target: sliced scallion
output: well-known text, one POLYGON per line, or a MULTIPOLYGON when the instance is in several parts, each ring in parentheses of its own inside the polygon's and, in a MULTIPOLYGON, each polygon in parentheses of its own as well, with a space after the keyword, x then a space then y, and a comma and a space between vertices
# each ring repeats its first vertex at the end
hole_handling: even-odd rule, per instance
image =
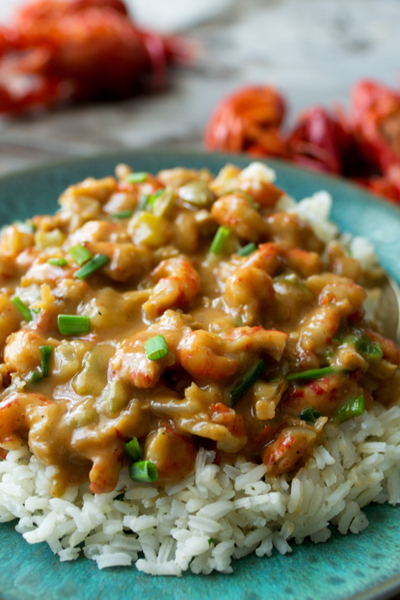
POLYGON ((133 437, 130 441, 124 444, 126 454, 127 454, 130 459, 134 462, 139 462, 142 457, 142 451, 139 443, 136 437, 133 437))
POLYGON ((256 366, 237 384, 230 394, 231 402, 232 407, 245 395, 254 384, 261 376, 265 369, 265 363, 263 359, 260 359, 256 366))
POLYGON ((161 335, 157 335, 150 339, 145 342, 146 355, 149 360, 158 360, 166 356, 169 352, 167 344, 165 337, 161 335))
POLYGON ((383 357, 383 352, 380 344, 371 340, 366 336, 360 343, 357 348, 360 352, 364 358, 371 360, 375 360, 383 357))
POLYGON ((29 322, 33 319, 31 311, 27 305, 17 296, 12 299, 12 301, 14 305, 19 311, 24 319, 24 320, 29 322))
POLYGON ((155 202, 158 198, 165 190, 164 188, 161 188, 151 195, 148 200, 148 204, 152 209, 155 202))
POLYGON ((312 407, 308 407, 302 411, 300 415, 300 417, 302 420, 312 424, 314 424, 318 418, 322 416, 322 414, 317 410, 312 408, 312 407))
POLYGON ((237 253, 237 255, 244 257, 247 256, 256 250, 257 247, 255 243, 250 243, 240 249, 237 253))
POLYGON ((333 415, 332 419, 338 423, 342 423, 349 420, 350 418, 362 415, 365 409, 365 401, 364 396, 360 396, 349 400, 336 411, 333 415))
POLYGON ((148 174, 147 172, 137 172, 135 173, 131 173, 127 175, 126 180, 130 183, 141 183, 147 180, 148 174))
POLYGON ((91 259, 94 258, 93 257, 89 250, 79 243, 69 249, 69 253, 77 264, 81 266, 91 259))
POLYGON ((133 214, 133 210, 127 210, 125 211, 118 212, 116 213, 112 213, 111 216, 112 218, 121 219, 126 219, 130 218, 133 214))
POLYGON ((156 466, 152 462, 148 461, 133 462, 129 467, 129 475, 132 480, 138 482, 153 482, 157 481, 158 477, 158 471, 156 466))
POLYGON ((308 380, 317 379, 325 376, 331 374, 338 373, 339 371, 337 368, 329 366, 330 367, 325 367, 318 369, 314 369, 297 373, 292 373, 287 376, 287 381, 298 380, 308 380))
POLYGON ((217 255, 222 253, 225 242, 230 233, 230 229, 225 226, 220 226, 217 231, 214 238, 210 248, 210 252, 217 255))
POLYGON ((31 374, 29 380, 30 383, 34 383, 34 384, 39 382, 42 380, 42 376, 40 375, 38 371, 34 370, 31 374))
POLYGON ((53 350, 53 346, 49 345, 49 346, 40 346, 41 356, 42 377, 47 377, 48 375, 50 357, 51 357, 53 350))
POLYGON ((58 326, 59 332, 63 335, 78 335, 90 332, 90 318, 86 316, 72 315, 58 315, 58 326))
POLYGON ((137 212, 145 211, 146 210, 149 199, 149 195, 142 195, 139 200, 139 202, 136 209, 137 212))
POLYGON ((81 280, 83 280, 89 276, 109 262, 109 258, 105 255, 99 254, 92 259, 88 262, 75 273, 75 277, 81 280))
POLYGON ((48 263, 54 266, 63 267, 67 265, 68 263, 66 259, 64 258, 50 258, 48 261, 48 263))

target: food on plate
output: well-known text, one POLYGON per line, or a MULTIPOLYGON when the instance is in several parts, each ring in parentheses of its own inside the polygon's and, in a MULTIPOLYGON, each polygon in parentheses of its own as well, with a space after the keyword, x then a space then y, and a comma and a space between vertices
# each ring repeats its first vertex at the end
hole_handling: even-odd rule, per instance
POLYGON ((321 106, 312 107, 302 112, 291 130, 285 133, 282 129, 285 113, 285 100, 279 92, 270 86, 256 86, 246 87, 225 98, 216 108, 210 119, 205 132, 205 144, 207 149, 215 151, 247 152, 253 155, 274 156, 291 160, 307 168, 348 177, 367 187, 373 192, 400 203, 400 91, 369 80, 361 80, 355 84, 352 92, 350 110, 346 113, 344 108, 331 113, 321 106))
POLYGON ((368 524, 361 508, 373 500, 399 502, 399 351, 395 344, 381 335, 373 317, 365 315, 377 295, 382 272, 367 240, 342 235, 328 219, 331 197, 323 191, 297 204, 276 184, 274 171, 259 162, 242 169, 227 164, 215 178, 208 171, 173 168, 154 175, 118 165, 115 177, 91 178, 68 188, 59 198, 60 211, 4 227, 0 241, 1 310, 0 437, 3 459, 0 463, 0 520, 19 518, 17 529, 29 543, 46 541, 62 560, 76 559, 81 550, 101 567, 135 564, 146 573, 179 575, 190 566, 192 572, 231 571, 230 561, 255 550, 259 555, 290 551, 288 540, 302 541, 307 535, 316 542, 328 540, 331 520, 342 533, 360 531, 368 524))
POLYGON ((189 61, 191 51, 187 43, 175 37, 163 37, 154 32, 139 28, 129 16, 126 6, 122 0, 34 0, 20 8, 12 25, 0 28, 0 114, 14 114, 38 108, 47 108, 66 101, 109 100, 127 98, 145 89, 162 89, 166 82, 168 63, 175 61, 189 61))

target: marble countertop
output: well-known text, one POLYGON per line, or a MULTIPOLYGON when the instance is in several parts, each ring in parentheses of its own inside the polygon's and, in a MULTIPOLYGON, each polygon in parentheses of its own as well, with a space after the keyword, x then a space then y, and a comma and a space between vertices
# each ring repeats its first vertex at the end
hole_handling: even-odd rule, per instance
MULTIPOLYGON (((171 72, 169 88, 161 94, 137 98, 119 103, 67 107, 38 115, 0 122, 0 173, 74 156, 80 156, 127 147, 177 148, 201 149, 203 130, 214 106, 223 96, 247 83, 269 83, 281 90, 288 100, 289 122, 299 110, 312 104, 330 106, 335 102, 347 103, 352 83, 362 77, 374 77, 394 86, 399 84, 400 76, 398 41, 398 25, 400 21, 400 0, 261 0, 224 0, 220 6, 220 12, 207 20, 205 16, 192 26, 179 22, 184 34, 196 40, 201 49, 198 61, 191 69, 177 68, 171 72)), ((10 14, 10 3, 20 3, 22 0, 7 0, 0 6, 0 13, 10 14)), ((155 6, 163 0, 151 0, 155 6)))

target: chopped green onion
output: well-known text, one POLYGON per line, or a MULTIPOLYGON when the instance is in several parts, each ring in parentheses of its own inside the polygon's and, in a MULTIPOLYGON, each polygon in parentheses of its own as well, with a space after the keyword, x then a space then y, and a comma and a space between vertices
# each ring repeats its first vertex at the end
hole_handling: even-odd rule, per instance
POLYGON ((158 190, 149 197, 148 202, 152 209, 155 202, 158 198, 165 190, 166 189, 162 188, 158 190))
POLYGON ((330 367, 322 367, 324 368, 310 370, 297 373, 292 373, 287 376, 287 381, 298 380, 304 380, 317 379, 333 373, 337 373, 340 371, 335 367, 328 366, 330 367))
POLYGON ((64 267, 65 266, 68 264, 67 260, 64 258, 50 258, 48 261, 48 263, 54 266, 64 267))
POLYGON ((220 226, 216 233, 210 248, 210 252, 217 255, 222 253, 223 247, 226 240, 230 233, 230 229, 224 226, 220 226))
POLYGON ((30 383, 37 383, 41 381, 42 380, 42 376, 37 372, 39 371, 34 370, 31 374, 29 380, 30 383))
POLYGON ((243 257, 247 256, 256 250, 257 247, 255 243, 250 243, 240 249, 237 253, 238 255, 243 257))
POLYGON ((137 212, 145 211, 149 200, 149 195, 142 195, 139 200, 139 202, 136 209, 137 212))
POLYGON ((145 172, 137 172, 135 173, 131 173, 126 177, 126 181, 130 183, 140 183, 144 182, 147 178, 149 173, 145 172))
POLYGON ((208 539, 208 543, 210 547, 213 543, 214 539, 214 537, 213 539, 212 537, 208 539))
POLYGON ((134 462, 138 462, 142 457, 142 451, 138 441, 136 437, 133 437, 130 441, 124 444, 126 454, 127 454, 130 459, 134 462))
POLYGON ((31 311, 27 305, 17 296, 12 299, 12 302, 14 305, 19 311, 25 320, 29 322, 33 319, 31 311))
POLYGON ((133 214, 133 210, 125 210, 127 211, 123 211, 116 213, 112 213, 111 216, 112 218, 121 219, 125 219, 130 218, 133 214))
POLYGON ((93 257, 89 250, 88 250, 80 243, 75 246, 74 246, 69 249, 69 253, 77 264, 81 266, 93 257))
POLYGON ((125 495, 125 493, 121 493, 119 494, 114 498, 113 499, 113 500, 120 501, 124 501, 125 495))
POLYGON ((33 308, 30 309, 32 313, 33 312, 34 314, 38 314, 40 313, 40 309, 38 308, 33 307, 33 308))
POLYGON ((81 280, 83 280, 108 263, 110 259, 106 256, 102 254, 97 254, 93 259, 88 262, 75 273, 75 277, 81 280))
POLYGON ((300 417, 303 420, 309 423, 314 424, 318 418, 322 416, 322 415, 318 410, 311 408, 313 407, 308 407, 301 412, 300 417))
POLYGON ((383 357, 383 352, 381 346, 378 342, 372 342, 366 335, 366 339, 363 339, 357 348, 360 352, 364 358, 372 360, 378 359, 383 357))
POLYGON ((254 368, 240 381, 230 394, 231 402, 232 407, 246 394, 256 381, 260 378, 263 373, 265 369, 265 364, 263 359, 261 359, 254 368))
POLYGON ((339 424, 349 420, 350 418, 362 415, 365 409, 365 403, 364 396, 360 396, 349 400, 336 411, 333 415, 332 419, 339 423, 339 424))
POLYGON ((51 357, 53 350, 53 346, 49 345, 51 346, 40 346, 41 356, 42 377, 47 377, 48 373, 50 357, 51 357))
POLYGON ((158 477, 158 471, 156 466, 152 462, 148 461, 141 461, 133 463, 129 466, 129 475, 132 480, 138 482, 153 482, 157 481, 158 477))
POLYGON ((86 316, 72 315, 58 315, 58 326, 59 332, 63 335, 77 335, 90 332, 90 318, 86 316))
POLYGON ((158 360, 166 356, 169 352, 167 344, 165 337, 161 335, 158 335, 152 338, 151 338, 145 342, 145 347, 148 360, 158 360))
POLYGON ((361 330, 356 329, 355 333, 351 333, 346 335, 343 332, 339 332, 333 339, 340 344, 353 344, 364 358, 371 360, 379 359, 383 357, 383 352, 379 343, 372 341, 366 333, 361 330))
POLYGON ((333 341, 338 343, 341 344, 343 343, 346 337, 346 334, 344 330, 342 329, 340 329, 335 335, 332 339, 333 341))

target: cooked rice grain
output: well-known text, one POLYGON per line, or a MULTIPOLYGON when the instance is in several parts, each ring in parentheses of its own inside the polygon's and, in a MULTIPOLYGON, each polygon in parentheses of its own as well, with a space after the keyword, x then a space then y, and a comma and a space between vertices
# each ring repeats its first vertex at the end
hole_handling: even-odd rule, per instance
POLYGON ((315 449, 313 455, 291 481, 285 476, 264 481, 265 467, 245 462, 220 467, 213 464, 214 453, 201 450, 198 455, 196 473, 178 484, 159 491, 155 485, 144 486, 130 481, 127 472, 122 473, 118 487, 113 493, 97 496, 90 493, 86 484, 68 491, 62 499, 53 498, 50 493, 52 470, 44 467, 25 449, 10 452, 5 460, 0 463, 0 522, 19 518, 16 528, 30 544, 46 541, 62 562, 74 560, 81 554, 96 562, 100 569, 135 564, 137 569, 149 574, 178 576, 188 569, 195 573, 209 574, 214 570, 224 573, 232 573, 231 558, 239 558, 255 551, 258 556, 271 556, 274 548, 282 554, 290 553, 292 541, 301 542, 308 536, 316 543, 325 542, 330 536, 329 523, 336 525, 341 534, 361 532, 369 524, 361 508, 372 501, 397 504, 400 500, 400 407, 395 405, 388 410, 376 403, 373 410, 340 426, 338 436, 336 427, 328 426, 325 445, 315 449), (115 498, 125 491, 124 500, 115 498))

